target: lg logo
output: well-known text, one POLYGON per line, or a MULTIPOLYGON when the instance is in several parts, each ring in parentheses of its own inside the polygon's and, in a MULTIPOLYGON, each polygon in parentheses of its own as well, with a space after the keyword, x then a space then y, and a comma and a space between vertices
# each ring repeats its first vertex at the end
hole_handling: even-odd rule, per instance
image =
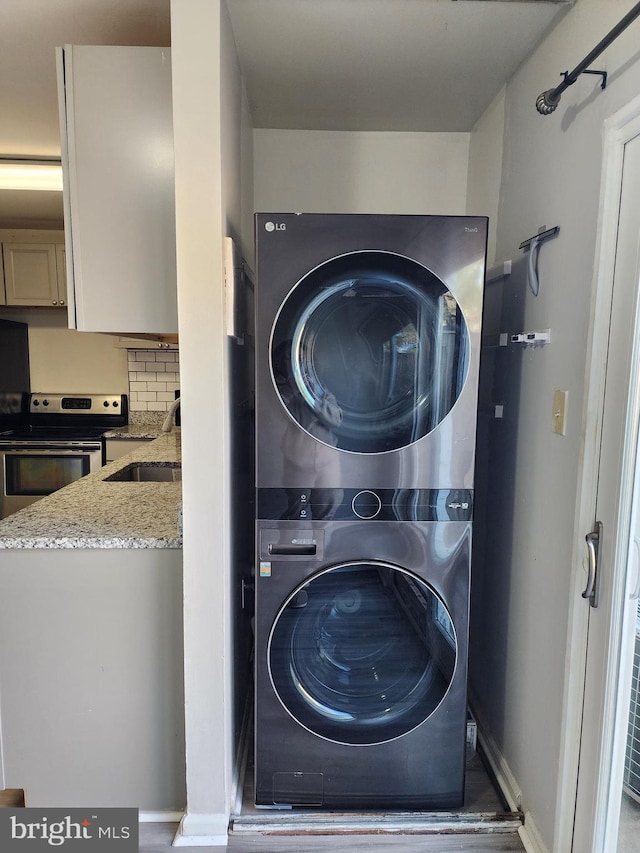
POLYGON ((269 221, 266 222, 264 227, 267 232, 280 231, 286 231, 286 223, 274 223, 269 221))

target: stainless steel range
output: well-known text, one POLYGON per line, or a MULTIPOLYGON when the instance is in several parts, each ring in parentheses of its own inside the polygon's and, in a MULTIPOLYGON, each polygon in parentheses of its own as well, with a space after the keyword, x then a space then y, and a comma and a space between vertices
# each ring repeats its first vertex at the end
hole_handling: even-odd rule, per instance
POLYGON ((126 394, 83 394, 33 393, 28 396, 26 422, 24 426, 0 433, 0 473, 2 477, 0 492, 0 518, 4 518, 49 494, 100 468, 105 462, 104 432, 128 424, 128 402, 126 394))

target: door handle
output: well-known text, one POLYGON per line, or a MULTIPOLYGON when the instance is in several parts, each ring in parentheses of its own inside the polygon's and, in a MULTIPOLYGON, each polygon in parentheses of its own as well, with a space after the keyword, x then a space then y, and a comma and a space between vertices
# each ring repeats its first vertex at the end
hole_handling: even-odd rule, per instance
POLYGON ((590 606, 594 608, 598 607, 598 594, 599 580, 598 576, 599 572, 603 528, 602 523, 596 522, 595 529, 588 533, 585 538, 588 551, 588 562, 589 572, 586 587, 582 593, 582 597, 589 600, 590 606))
POLYGON ((317 551, 315 543, 305 544, 279 544, 269 543, 268 548, 269 555, 300 556, 315 556, 317 551))

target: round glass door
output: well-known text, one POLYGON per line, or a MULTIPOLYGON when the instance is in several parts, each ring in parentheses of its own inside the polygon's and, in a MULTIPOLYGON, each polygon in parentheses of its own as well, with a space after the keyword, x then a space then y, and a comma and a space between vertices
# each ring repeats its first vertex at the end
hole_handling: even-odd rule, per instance
POLYGON ((357 561, 324 571, 296 589, 281 608, 272 627, 268 649, 269 670, 274 689, 287 710, 303 726, 321 737, 347 744, 374 744, 397 738, 417 727, 437 709, 449 689, 456 667, 457 647, 455 630, 447 608, 432 588, 416 576, 389 564, 357 561))
POLYGON ((432 431, 450 411, 464 386, 469 360, 469 335, 462 312, 452 294, 434 274, 413 260, 387 252, 357 252, 332 259, 309 273, 288 293, 274 324, 271 345, 272 376, 281 400, 291 417, 314 438, 342 450, 363 453, 385 452, 407 446, 432 431))

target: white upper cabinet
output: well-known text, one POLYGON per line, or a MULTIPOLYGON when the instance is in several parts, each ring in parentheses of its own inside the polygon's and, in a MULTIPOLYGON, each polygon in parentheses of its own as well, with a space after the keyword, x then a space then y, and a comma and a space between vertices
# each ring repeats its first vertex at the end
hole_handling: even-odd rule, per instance
POLYGON ((177 334, 173 141, 170 49, 153 47, 69 46, 57 49, 58 80, 64 186, 65 235, 67 251, 68 313, 70 328, 93 332, 177 334))
POLYGON ((21 306, 66 307, 65 251, 62 232, 15 230, 17 231, 0 231, 0 239, 2 255, 1 264, 4 281, 0 303, 13 306, 21 306))

